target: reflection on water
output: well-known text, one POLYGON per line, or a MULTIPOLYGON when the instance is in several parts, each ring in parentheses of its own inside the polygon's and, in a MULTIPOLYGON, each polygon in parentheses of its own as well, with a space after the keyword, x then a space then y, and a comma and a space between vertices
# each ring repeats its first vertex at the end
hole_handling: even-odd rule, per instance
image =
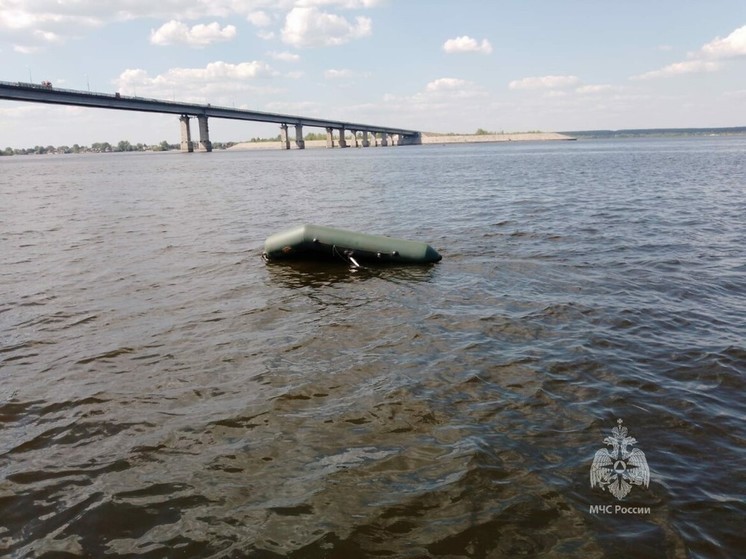
POLYGON ((746 354, 744 325, 744 139, 717 138, 284 152, 42 157, 1 158, 0 246, 0 550, 9 557, 609 557, 735 557, 743 547, 744 485, 742 477, 746 354), (427 241, 445 256, 440 263, 426 266, 354 268, 342 262, 262 262, 263 239, 276 231, 304 221, 427 241), (619 417, 623 418, 651 466, 650 488, 635 487, 622 503, 637 512, 604 514, 590 507, 619 504, 611 495, 590 486, 588 469, 619 417))
POLYGON ((339 283, 375 280, 397 283, 425 282, 430 281, 434 272, 433 268, 438 264, 404 266, 373 264, 366 263, 361 266, 355 266, 345 261, 305 259, 299 259, 266 263, 270 282, 290 288, 301 288, 306 287, 315 289, 339 283))

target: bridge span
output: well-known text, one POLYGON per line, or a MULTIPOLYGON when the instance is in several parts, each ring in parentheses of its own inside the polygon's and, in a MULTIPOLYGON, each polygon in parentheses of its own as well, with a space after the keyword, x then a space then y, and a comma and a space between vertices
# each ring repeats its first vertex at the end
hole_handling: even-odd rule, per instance
POLYGON ((291 149, 290 126, 295 128, 295 146, 299 149, 304 149, 303 127, 317 127, 326 129, 328 148, 334 147, 334 130, 338 131, 338 147, 348 147, 345 132, 351 132, 355 147, 398 145, 421 145, 421 133, 418 131, 389 127, 321 119, 276 113, 261 112, 217 106, 186 103, 105 93, 53 88, 49 82, 44 82, 40 85, 22 82, 0 82, 0 99, 40 103, 171 114, 179 115, 182 151, 192 152, 195 146, 191 139, 190 120, 196 117, 199 130, 198 151, 213 151, 209 135, 208 118, 218 118, 275 123, 280 125, 282 149, 291 149))

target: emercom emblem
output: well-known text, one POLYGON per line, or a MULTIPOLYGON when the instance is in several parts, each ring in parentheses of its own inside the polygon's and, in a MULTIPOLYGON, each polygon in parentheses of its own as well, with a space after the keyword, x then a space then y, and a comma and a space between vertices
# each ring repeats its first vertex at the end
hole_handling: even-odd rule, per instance
POLYGON ((604 437, 603 442, 612 449, 607 448, 601 449, 596 452, 590 471, 590 478, 591 488, 599 487, 603 490, 607 490, 619 500, 624 499, 630 492, 633 485, 643 485, 646 489, 649 485, 650 473, 645 454, 638 448, 629 448, 638 443, 634 437, 628 436, 628 429, 622 426, 623 420, 618 418, 617 426, 613 428, 611 437, 604 437))

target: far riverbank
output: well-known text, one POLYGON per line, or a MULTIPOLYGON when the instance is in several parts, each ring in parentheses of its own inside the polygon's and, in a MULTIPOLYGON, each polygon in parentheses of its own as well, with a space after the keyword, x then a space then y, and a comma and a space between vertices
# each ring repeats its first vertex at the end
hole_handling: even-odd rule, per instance
POLYGON ((422 144, 474 143, 497 142, 526 141, 565 141, 576 140, 571 136, 558 133, 528 132, 526 133, 498 134, 476 134, 454 135, 422 135, 422 144))
MULTIPOLYGON (((436 135, 422 135, 422 144, 439 144, 501 142, 524 141, 566 141, 576 139, 567 135, 556 133, 535 133, 492 134, 436 135)), ((233 145, 227 150, 281 149, 281 141, 263 141, 259 142, 244 142, 233 145)), ((326 140, 305 140, 305 149, 326 148, 326 140)), ((295 149, 295 142, 291 140, 291 148, 295 149)), ((348 145, 352 144, 352 140, 348 138, 348 145)), ((335 136, 335 148, 338 140, 335 136)))

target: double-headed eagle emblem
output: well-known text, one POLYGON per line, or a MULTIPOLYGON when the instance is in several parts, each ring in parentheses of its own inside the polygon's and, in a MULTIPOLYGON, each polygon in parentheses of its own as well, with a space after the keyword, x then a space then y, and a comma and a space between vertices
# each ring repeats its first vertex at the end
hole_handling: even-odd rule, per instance
POLYGON ((624 499, 629 493, 633 485, 644 485, 647 489, 649 485, 650 473, 644 452, 637 448, 628 449, 637 442, 636 438, 628 436, 628 429, 622 426, 622 419, 617 419, 617 426, 612 429, 612 437, 604 437, 603 442, 607 445, 612 447, 611 451, 607 449, 601 449, 596 452, 590 471, 590 482, 592 488, 598 486, 603 490, 607 490, 619 500, 624 499))

